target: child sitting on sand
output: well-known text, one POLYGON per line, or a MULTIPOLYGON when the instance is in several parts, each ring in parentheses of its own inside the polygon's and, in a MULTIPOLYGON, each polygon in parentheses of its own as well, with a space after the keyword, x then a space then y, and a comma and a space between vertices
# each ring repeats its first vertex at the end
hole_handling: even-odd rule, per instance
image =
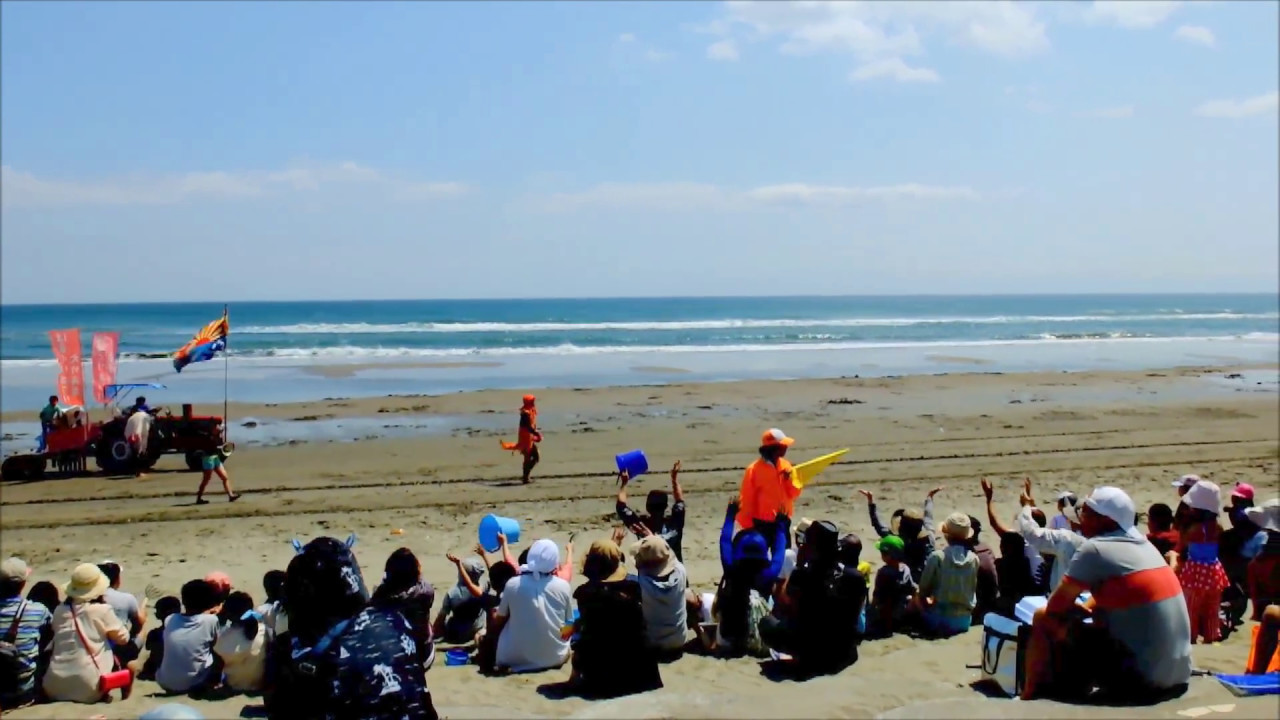
MULTIPOLYGON (((502 560, 488 568, 490 579, 490 590, 482 596, 482 602, 486 624, 485 629, 478 632, 475 637, 476 649, 475 662, 482 673, 494 673, 498 635, 497 609, 508 582, 519 574, 518 568, 502 560)), ((482 559, 486 559, 482 553, 482 559)))
POLYGON ((254 610, 252 597, 243 592, 233 592, 224 604, 221 616, 223 622, 213 650, 222 663, 227 687, 234 691, 247 693, 260 692, 264 685, 266 656, 265 634, 261 629, 258 616, 254 610))
MULTIPOLYGON (((488 584, 484 577, 487 570, 485 560, 478 558, 459 558, 449 553, 445 557, 456 566, 457 583, 447 591, 442 600, 442 605, 433 625, 433 635, 445 643, 459 645, 473 642, 477 634, 483 631, 486 621, 484 598, 488 592, 488 584)), ((477 551, 483 556, 483 548, 477 545, 477 551)))
POLYGON ((838 549, 838 560, 841 571, 850 576, 855 574, 861 577, 866 586, 866 590, 858 617, 857 626, 858 635, 865 635, 867 626, 865 598, 870 595, 872 588, 872 568, 869 562, 861 561, 860 557, 863 547, 861 539, 855 534, 849 533, 840 539, 838 549))
POLYGON ((711 628, 700 626, 698 631, 704 647, 721 656, 730 657, 748 654, 757 657, 768 657, 768 649, 759 636, 759 622, 770 613, 771 607, 768 598, 784 561, 790 518, 778 513, 772 550, 758 530, 743 530, 735 536, 733 532, 739 508, 736 498, 728 504, 720 538, 720 549, 723 577, 714 597, 699 596, 690 608, 702 614, 703 625, 714 626, 714 637, 706 634, 711 628))
POLYGON ((869 516, 873 527, 881 538, 896 534, 903 539, 905 547, 904 560, 915 578, 921 577, 926 560, 936 547, 933 519, 933 498, 943 487, 936 487, 929 492, 920 510, 909 509, 893 515, 898 518, 896 526, 891 522, 891 527, 885 527, 880 521, 872 492, 865 490, 858 491, 867 499, 869 516))
POLYGON ((1155 503, 1150 506, 1147 513, 1147 539, 1164 556, 1168 556, 1177 546, 1180 538, 1179 533, 1174 527, 1174 512, 1166 503, 1155 503))
POLYGON ((939 638, 967 632, 971 624, 977 586, 978 558, 967 546, 973 532, 968 515, 954 512, 943 524, 942 531, 947 543, 947 548, 935 550, 926 562, 919 586, 917 605, 930 632, 939 638))
POLYGON ((910 610, 918 589, 910 570, 904 561, 905 545, 902 539, 894 534, 880 539, 876 545, 884 565, 876 572, 872 600, 872 635, 886 638, 904 626, 910 616, 910 610))
POLYGON ((183 611, 169 616, 164 623, 164 654, 156 673, 156 681, 165 692, 172 694, 186 694, 217 685, 220 680, 220 668, 213 652, 219 626, 218 613, 221 607, 219 589, 205 580, 192 580, 183 585, 181 592, 183 611))
POLYGON ((150 630, 145 638, 144 647, 148 654, 138 678, 143 680, 154 681, 158 669, 163 658, 164 648, 163 639, 165 622, 168 617, 181 611, 181 601, 176 596, 164 596, 157 601, 155 605, 156 616, 161 626, 150 630))

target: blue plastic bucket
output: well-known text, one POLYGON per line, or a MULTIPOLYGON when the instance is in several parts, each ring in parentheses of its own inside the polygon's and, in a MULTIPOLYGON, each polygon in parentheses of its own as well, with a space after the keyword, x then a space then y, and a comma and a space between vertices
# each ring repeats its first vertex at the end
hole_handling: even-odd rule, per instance
POLYGON ((518 543, 520 536, 520 523, 514 519, 491 514, 484 517, 479 524, 478 533, 479 542, 486 552, 496 552, 501 548, 497 537, 499 533, 504 534, 510 544, 518 543))
POLYGON ((632 451, 620 454, 616 456, 616 462, 619 473, 626 471, 630 478, 634 478, 647 472, 649 466, 646 458, 642 450, 638 449, 632 451))
POLYGON ((447 650, 445 660, 446 666, 457 666, 469 664, 469 652, 464 649, 458 649, 456 648, 447 650))

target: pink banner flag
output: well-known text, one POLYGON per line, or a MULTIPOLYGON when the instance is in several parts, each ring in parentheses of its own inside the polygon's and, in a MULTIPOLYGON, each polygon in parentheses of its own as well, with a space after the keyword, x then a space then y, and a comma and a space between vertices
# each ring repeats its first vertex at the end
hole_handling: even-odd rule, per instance
POLYGON ((58 377, 58 395, 61 403, 68 405, 84 405, 84 386, 82 348, 79 328, 49 331, 53 352, 61 370, 58 377))
POLYGON ((91 355, 94 397, 96 401, 101 404, 107 403, 109 399, 106 395, 106 387, 114 383, 117 370, 117 355, 119 334, 115 332, 98 332, 93 334, 91 355))

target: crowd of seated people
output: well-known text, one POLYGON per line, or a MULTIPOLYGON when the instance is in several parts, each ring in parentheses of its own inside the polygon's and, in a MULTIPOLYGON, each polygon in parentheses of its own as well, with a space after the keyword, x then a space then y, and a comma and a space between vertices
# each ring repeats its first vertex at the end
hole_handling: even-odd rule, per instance
POLYGON ((155 682, 168 696, 242 694, 261 698, 267 717, 435 718, 426 673, 435 665, 436 644, 467 649, 480 672, 494 675, 568 669, 564 691, 594 700, 663 688, 663 669, 689 652, 773 661, 806 676, 835 673, 856 662, 862 642, 900 633, 939 639, 963 634, 991 613, 1013 617, 1020 600, 1040 596, 1026 649, 1024 699, 1113 693, 1135 702, 1153 702, 1180 692, 1190 679, 1192 643, 1217 641, 1249 618, 1257 622, 1247 672, 1275 671, 1280 623, 1280 499, 1254 506, 1251 486, 1237 486, 1225 508, 1219 486, 1191 475, 1178 481, 1178 511, 1158 502, 1146 512, 1146 533, 1127 493, 1101 486, 1084 498, 1058 492, 1051 519, 1037 506, 1029 479, 1020 485, 1020 510, 1008 526, 997 516, 993 483, 981 481, 998 550, 983 543, 980 519, 954 512, 934 528, 935 488, 918 508, 898 509, 883 526, 872 494, 865 491, 880 567, 863 559, 863 541, 831 520, 793 520, 784 512, 744 529, 737 497, 727 503, 719 541, 721 575, 710 592, 697 592, 683 562, 684 500, 676 464, 671 473, 673 506, 665 493, 649 493, 643 517, 627 507, 625 474, 615 508, 624 525, 588 545, 575 587, 571 539, 564 562, 556 542, 538 538, 514 559, 504 536, 496 563, 478 546, 474 557, 447 556, 458 572, 433 619, 436 592, 412 550, 401 547, 384 560, 382 582, 370 590, 356 558, 355 541, 323 537, 296 546, 287 568, 265 574, 261 600, 219 571, 185 583, 178 594, 149 602, 121 590, 125 575, 117 562, 78 565, 62 588, 42 582, 22 596, 31 570, 18 557, 5 560, 0 571, 0 638, 13 648, 0 668, 0 710, 42 701, 92 703, 131 693, 134 677, 155 682))

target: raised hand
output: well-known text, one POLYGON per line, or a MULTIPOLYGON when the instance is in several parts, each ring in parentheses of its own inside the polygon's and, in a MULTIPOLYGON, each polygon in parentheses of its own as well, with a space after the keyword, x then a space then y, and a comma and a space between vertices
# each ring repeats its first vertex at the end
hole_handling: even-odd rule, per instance
POLYGON ((505 534, 500 532, 496 535, 500 548, 506 548, 508 544, 507 538, 505 534))
POLYGON ((481 557, 483 557, 486 555, 486 551, 480 543, 478 543, 473 547, 473 552, 474 552, 481 557))
POLYGON ((874 497, 872 492, 868 490, 861 490, 857 490, 861 495, 865 497, 868 503, 870 504, 874 503, 874 497))
POLYGON ((451 553, 446 553, 446 559, 456 565, 461 565, 461 560, 457 556, 450 552, 451 553))
POLYGON ((932 498, 938 493, 944 490, 946 486, 938 486, 928 492, 927 497, 932 498))
POLYGON ((615 526, 613 529, 611 538, 614 544, 620 546, 625 538, 626 532, 626 528, 619 526, 615 526))
POLYGON ((679 472, 681 471, 682 467, 681 461, 677 460, 673 465, 670 472, 671 479, 676 482, 679 472))
POLYGON ((624 488, 628 483, 630 478, 629 471, 625 470, 621 470, 618 476, 618 482, 620 487, 624 488))
POLYGON ((981 480, 981 489, 988 503, 992 500, 994 492, 992 484, 988 478, 984 477, 981 480))

